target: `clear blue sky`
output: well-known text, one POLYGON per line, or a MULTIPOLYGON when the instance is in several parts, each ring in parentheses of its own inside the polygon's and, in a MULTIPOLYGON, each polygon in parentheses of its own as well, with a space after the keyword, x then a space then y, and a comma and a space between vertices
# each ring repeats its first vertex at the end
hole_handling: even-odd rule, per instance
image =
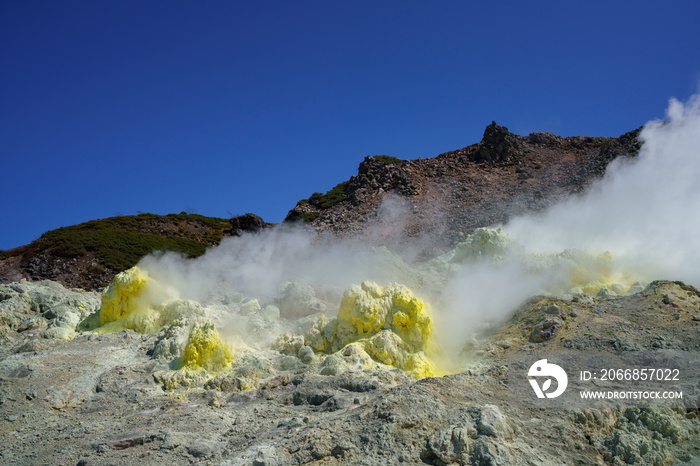
POLYGON ((670 96, 684 100, 696 91, 700 76, 700 3, 695 0, 654 2, 470 1, 245 1, 54 1, 10 0, 0 2, 0 189, 0 250, 24 245, 48 230, 93 219, 140 211, 164 214, 194 209, 202 215, 221 216, 253 212, 272 222, 281 221, 298 200, 350 178, 365 155, 386 154, 403 158, 429 157, 480 141, 485 126, 493 120, 519 134, 548 130, 561 135, 617 136, 663 115, 670 96))

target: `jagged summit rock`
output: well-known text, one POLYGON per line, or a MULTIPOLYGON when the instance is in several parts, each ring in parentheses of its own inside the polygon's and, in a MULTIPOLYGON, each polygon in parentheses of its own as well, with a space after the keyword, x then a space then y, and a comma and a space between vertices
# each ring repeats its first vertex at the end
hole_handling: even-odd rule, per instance
POLYGON ((266 227, 266 224, 262 218, 252 213, 247 213, 243 215, 231 218, 230 221, 233 234, 239 234, 242 232, 253 232, 258 231, 266 227))
POLYGON ((481 145, 477 152, 475 153, 474 160, 478 162, 483 162, 491 164, 514 162, 523 155, 523 146, 519 139, 519 137, 508 131, 507 127, 498 125, 494 120, 485 130, 481 145))
POLYGON ((603 144, 599 153, 597 167, 600 172, 604 172, 606 167, 610 162, 618 157, 633 157, 638 154, 642 146, 642 142, 639 138, 642 128, 642 127, 624 134, 617 138, 612 139, 603 144))
POLYGON ((358 175, 350 180, 346 189, 349 199, 355 204, 362 202, 366 199, 367 195, 371 195, 377 193, 388 193, 395 191, 404 196, 413 196, 419 194, 419 187, 411 180, 410 171, 403 164, 395 162, 391 163, 384 159, 374 156, 367 156, 360 165, 358 169, 358 175))
POLYGON ((550 132, 534 132, 536 133, 531 133, 528 137, 529 142, 532 144, 536 144, 542 146, 557 144, 557 145, 562 143, 563 138, 550 132))
POLYGON ((527 136, 517 135, 493 121, 485 130, 481 142, 434 157, 402 160, 386 156, 368 156, 360 163, 357 174, 325 194, 315 193, 308 199, 300 201, 289 213, 285 221, 303 221, 321 233, 340 238, 367 239, 388 247, 418 248, 421 256, 427 258, 454 246, 479 227, 507 222, 512 216, 540 211, 572 194, 581 193, 604 174, 608 163, 618 156, 635 156, 638 149, 637 133, 628 133, 618 138, 577 136, 563 137, 547 132, 533 133, 527 136), (411 243, 430 234, 430 250, 423 250, 427 245, 411 243))

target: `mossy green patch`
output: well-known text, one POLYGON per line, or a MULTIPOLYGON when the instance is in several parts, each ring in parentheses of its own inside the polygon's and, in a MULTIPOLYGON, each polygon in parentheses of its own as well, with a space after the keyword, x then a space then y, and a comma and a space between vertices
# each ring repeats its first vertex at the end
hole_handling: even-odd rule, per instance
POLYGON ((312 194, 308 201, 311 204, 324 210, 332 207, 340 202, 344 201, 347 197, 345 191, 349 182, 348 180, 344 182, 340 183, 324 194, 319 193, 317 192, 312 194))
POLYGON ((305 221, 306 222, 311 222, 315 220, 320 216, 320 212, 305 212, 300 215, 301 220, 305 221))
POLYGON ((163 216, 152 214, 140 214, 136 216, 122 216, 90 221, 82 224, 60 228, 44 233, 40 239, 29 246, 33 253, 37 253, 49 250, 55 255, 63 257, 79 257, 89 251, 93 253, 102 265, 118 271, 126 270, 133 266, 145 255, 155 251, 171 251, 178 252, 188 257, 196 257, 203 254, 208 246, 218 244, 223 237, 226 229, 231 227, 226 219, 183 213, 163 216), (187 233, 184 227, 185 223, 198 225, 199 236, 187 233), (163 227, 172 224, 178 227, 172 231, 163 227))
POLYGON ((378 161, 384 163, 385 165, 389 165, 403 162, 403 160, 399 158, 387 155, 376 155, 372 157, 378 161))

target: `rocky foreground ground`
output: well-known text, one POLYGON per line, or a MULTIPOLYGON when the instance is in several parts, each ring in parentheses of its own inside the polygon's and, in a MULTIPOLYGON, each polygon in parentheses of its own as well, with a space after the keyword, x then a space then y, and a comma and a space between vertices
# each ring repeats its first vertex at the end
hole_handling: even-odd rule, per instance
POLYGON ((166 368, 155 352, 166 331, 143 335, 130 330, 103 334, 75 331, 79 323, 99 311, 99 294, 67 289, 54 282, 16 282, 0 286, 0 413, 1 463, 34 465, 181 464, 263 465, 326 464, 700 464, 699 375, 686 374, 695 386, 685 392, 682 401, 652 408, 631 404, 603 408, 574 406, 554 409, 526 407, 512 398, 512 377, 519 368, 509 362, 511 352, 531 353, 533 361, 553 351, 649 352, 676 349, 695 361, 700 347, 700 295, 696 289, 677 282, 658 281, 624 296, 564 295, 532 298, 503 323, 482 333, 464 353, 461 372, 446 376, 412 379, 398 369, 327 371, 328 376, 304 369, 311 362, 302 355, 288 357, 289 361, 254 389, 246 390, 234 381, 165 390, 161 374, 166 368))

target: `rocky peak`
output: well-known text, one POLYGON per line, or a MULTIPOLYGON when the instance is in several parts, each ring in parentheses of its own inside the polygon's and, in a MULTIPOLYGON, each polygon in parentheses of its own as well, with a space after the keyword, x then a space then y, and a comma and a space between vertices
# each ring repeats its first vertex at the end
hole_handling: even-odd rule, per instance
POLYGON ((537 133, 532 133, 527 137, 529 143, 541 146, 554 145, 561 145, 563 138, 550 132, 535 132, 537 133))
POLYGON ((360 163, 357 176, 351 178, 346 189, 349 200, 354 204, 364 201, 367 194, 378 194, 395 190, 400 194, 406 196, 415 195, 419 193, 419 187, 411 180, 410 171, 397 159, 380 156, 368 156, 360 163))
POLYGON ((384 198, 386 194, 395 194, 408 198, 418 198, 422 193, 422 185, 415 172, 414 161, 408 161, 384 155, 367 156, 359 165, 357 174, 324 194, 315 193, 308 199, 303 199, 290 211, 285 219, 286 223, 302 220, 312 225, 318 231, 330 230, 335 234, 342 235, 363 230, 369 214, 384 198))
POLYGON ((358 168, 358 175, 367 175, 382 169, 383 168, 388 165, 379 161, 379 159, 375 156, 369 156, 368 154, 360 164, 358 168))
POLYGON ((486 127, 480 146, 474 155, 474 160, 478 162, 482 162, 494 165, 497 164, 513 162, 523 155, 523 145, 518 136, 508 131, 507 127, 499 126, 494 120, 490 125, 486 127))
POLYGON ((266 224, 262 218, 252 213, 248 213, 243 215, 231 218, 230 221, 233 235, 239 235, 243 232, 254 232, 266 227, 266 224))
POLYGON ((642 127, 632 131, 631 131, 609 141, 602 146, 600 152, 599 157, 604 164, 608 163, 616 157, 621 156, 633 157, 637 155, 641 149, 642 143, 639 137, 642 127))

